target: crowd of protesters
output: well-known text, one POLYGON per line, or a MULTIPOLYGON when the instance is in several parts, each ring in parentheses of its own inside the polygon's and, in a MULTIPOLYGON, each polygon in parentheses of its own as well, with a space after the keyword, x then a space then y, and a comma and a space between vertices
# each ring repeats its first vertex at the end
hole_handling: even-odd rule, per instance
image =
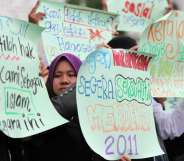
MULTIPOLYGON (((104 161, 106 160, 94 152, 88 145, 83 137, 78 118, 76 98, 76 85, 77 75, 82 62, 77 56, 69 53, 61 53, 47 66, 41 62, 40 65, 40 75, 44 78, 50 99, 55 108, 62 117, 66 118, 69 122, 65 124, 36 135, 21 139, 13 139, 8 137, 1 132, 0 135, 0 161, 75 161, 104 161)), ((184 100, 177 104, 171 112, 164 111, 164 109, 166 98, 152 98, 152 105, 156 128, 158 139, 161 147, 165 154, 163 155, 150 158, 138 159, 141 161, 182 161, 183 158, 177 159, 171 155, 174 144, 167 143, 174 139, 181 139, 178 145, 182 146, 184 128, 184 100)), ((118 35, 106 44, 102 46, 114 49, 116 48, 131 49, 137 49, 138 47, 136 40, 128 36, 122 36, 118 35)), ((36 24, 44 18, 45 14, 40 12, 36 14, 36 9, 39 4, 38 2, 29 15, 29 21, 36 24)), ((168 12, 174 7, 173 3, 169 0, 167 11, 168 12)), ((122 156, 121 161, 130 161, 129 156, 122 156)), ((102 8, 105 9, 107 8, 105 0, 102 0, 102 8)), ((181 149, 179 153, 182 156, 184 153, 181 149)))

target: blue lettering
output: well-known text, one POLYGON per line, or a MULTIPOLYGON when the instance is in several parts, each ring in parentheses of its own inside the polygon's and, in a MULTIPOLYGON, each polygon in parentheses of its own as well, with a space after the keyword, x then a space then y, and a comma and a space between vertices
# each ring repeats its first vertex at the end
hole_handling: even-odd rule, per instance
POLYGON ((43 8, 43 10, 45 14, 46 15, 44 19, 53 19, 51 20, 55 19, 62 20, 63 19, 62 16, 62 10, 61 9, 55 10, 52 9, 44 5, 43 8))
POLYGON ((79 53, 83 53, 85 54, 89 53, 93 51, 95 47, 89 44, 86 44, 78 42, 65 41, 63 37, 61 37, 57 36, 58 46, 59 44, 60 50, 64 51, 63 50, 67 51, 65 50, 67 50, 71 52, 77 53, 81 52, 79 53))
POLYGON ((106 18, 105 18, 100 14, 93 12, 91 12, 88 16, 88 24, 91 26, 97 27, 101 27, 105 28, 107 24, 108 19, 107 21, 106 18))
POLYGON ((100 64, 104 66, 105 69, 110 69, 111 65, 111 55, 107 52, 102 51, 104 50, 100 50, 95 54, 93 54, 87 57, 86 61, 89 65, 90 68, 89 71, 91 74, 95 73, 96 69, 96 64, 100 64))
POLYGON ((90 96, 90 81, 87 81, 86 79, 85 84, 85 96, 90 96))
POLYGON ((110 80, 105 79, 103 75, 101 75, 99 79, 98 79, 93 76, 91 78, 87 78, 83 76, 80 76, 80 80, 78 86, 78 93, 82 95, 90 97, 91 96, 93 96, 99 99, 105 100, 110 99, 115 99, 114 96, 114 89, 112 81, 110 80))
POLYGON ((64 9, 65 21, 67 21, 77 23, 81 22, 82 18, 81 17, 81 11, 73 8, 66 8, 64 9))
POLYGON ((56 23, 50 20, 46 20, 44 23, 45 28, 45 32, 50 32, 57 36, 56 34, 64 34, 65 36, 76 37, 87 37, 85 29, 82 28, 78 26, 75 26, 72 24, 56 23))

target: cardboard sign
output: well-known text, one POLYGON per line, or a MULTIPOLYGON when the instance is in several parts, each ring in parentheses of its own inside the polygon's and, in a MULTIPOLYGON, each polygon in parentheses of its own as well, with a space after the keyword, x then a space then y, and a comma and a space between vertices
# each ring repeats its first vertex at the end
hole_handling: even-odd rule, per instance
POLYGON ((152 96, 157 97, 184 97, 184 40, 184 36, 183 32, 184 24, 184 13, 180 11, 172 11, 164 17, 158 20, 147 28, 141 37, 139 45, 140 47, 139 52, 145 52, 150 53, 156 55, 156 56, 151 62, 148 68, 151 73, 152 79, 152 96))
POLYGON ((82 65, 78 74, 77 83, 77 104, 80 123, 83 134, 89 146, 97 153, 108 160, 118 160, 122 155, 126 154, 133 158, 143 158, 158 155, 162 153, 158 143, 155 129, 155 125, 153 117, 153 112, 151 106, 150 77, 148 72, 146 71, 150 58, 149 56, 139 55, 134 54, 122 49, 116 50, 100 49, 90 54, 82 65))
POLYGON ((18 20, 6 17, 0 17, 0 31, 1 29, 0 38, 0 129, 7 135, 14 138, 18 138, 25 137, 39 133, 68 122, 57 113, 49 99, 45 85, 42 79, 38 76, 39 70, 39 62, 37 49, 36 45, 41 36, 43 29, 35 25, 27 23, 23 21, 18 20))
POLYGON ((78 56, 83 60, 85 59, 87 55, 96 49, 96 44, 106 43, 112 39, 112 34, 115 30, 116 22, 115 24, 116 15, 112 14, 102 11, 88 8, 84 8, 77 6, 58 3, 42 1, 38 9, 39 12, 44 12, 46 15, 44 19, 40 23, 41 26, 46 27, 42 35, 45 51, 49 64, 52 59, 56 57, 58 54, 66 52, 71 53, 78 56))
POLYGON ((163 16, 166 11, 166 7, 168 6, 167 1, 168 0, 120 0, 116 1, 112 0, 107 0, 108 11, 114 12, 119 14, 120 15, 119 18, 118 30, 122 31, 126 31, 143 32, 148 25, 155 20, 163 16))

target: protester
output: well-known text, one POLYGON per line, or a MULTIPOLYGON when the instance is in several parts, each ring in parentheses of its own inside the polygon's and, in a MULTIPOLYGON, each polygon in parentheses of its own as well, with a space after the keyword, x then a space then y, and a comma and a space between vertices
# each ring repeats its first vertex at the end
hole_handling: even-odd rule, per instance
MULTIPOLYGON (((77 160, 90 160, 90 152, 91 152, 82 135, 78 121, 76 111, 70 118, 66 115, 67 107, 63 107, 61 103, 59 111, 62 116, 70 120, 70 122, 66 124, 40 134, 33 136, 31 140, 25 144, 26 155, 30 161, 42 161, 52 160, 57 161, 64 160, 68 161, 77 160)), ((76 79, 79 68, 81 64, 80 59, 73 55, 65 53, 60 55, 54 59, 49 68, 49 72, 48 79, 46 85, 51 101, 53 97, 58 96, 64 91, 68 88, 76 83, 76 79)))
MULTIPOLYGON (((93 152, 87 144, 82 134, 80 127, 77 113, 77 109, 75 93, 75 85, 78 72, 81 63, 80 59, 75 56, 71 54, 66 53, 58 56, 54 59, 49 68, 49 72, 48 79, 46 85, 49 95, 49 96, 52 101, 54 106, 59 113, 64 117, 70 121, 70 122, 66 124, 37 135, 33 136, 31 140, 25 143, 25 153, 27 161, 48 161, 52 160, 57 161, 71 161, 75 160, 84 161, 100 161, 105 160, 93 152)), ((125 161, 129 161, 128 157, 125 156, 120 160, 125 161)))

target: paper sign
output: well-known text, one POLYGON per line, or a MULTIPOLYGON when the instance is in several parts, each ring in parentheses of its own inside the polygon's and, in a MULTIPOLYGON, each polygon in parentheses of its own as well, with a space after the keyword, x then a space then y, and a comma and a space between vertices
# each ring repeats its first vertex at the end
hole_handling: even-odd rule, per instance
POLYGON ((52 59, 56 57, 58 54, 66 52, 74 54, 78 56, 83 60, 85 59, 87 55, 96 49, 96 45, 104 42, 107 43, 112 38, 112 34, 115 30, 115 21, 116 15, 105 12, 98 10, 87 8, 82 8, 78 6, 68 5, 66 4, 42 1, 38 10, 40 12, 44 12, 46 15, 44 19, 40 23, 41 26, 46 27, 42 35, 45 51, 49 64, 52 59))
POLYGON ((57 113, 49 99, 45 85, 42 79, 38 76, 39 70, 39 62, 37 49, 36 45, 41 36, 41 31, 44 31, 41 27, 18 20, 5 17, 0 17, 0 82, 0 129, 7 135, 14 138, 18 138, 25 137, 45 131, 52 128, 63 124, 68 122, 57 113))
POLYGON ((161 19, 150 25, 145 31, 141 37, 140 44, 139 43, 140 48, 140 52, 145 52, 150 53, 156 55, 155 59, 150 63, 149 67, 152 77, 152 95, 155 97, 184 97, 184 40, 184 36, 183 32, 184 26, 184 13, 180 11, 173 11, 161 19))
POLYGON ((118 160, 122 155, 126 154, 135 159, 149 157, 161 154, 162 152, 159 146, 156 134, 152 108, 150 107, 151 103, 150 82, 150 78, 149 74, 146 70, 150 59, 148 56, 134 54, 122 49, 118 50, 101 49, 94 52, 87 57, 80 69, 77 80, 77 104, 80 123, 83 134, 89 146, 97 153, 108 160, 118 160))
POLYGON ((108 11, 115 12, 113 13, 117 13, 120 15, 119 19, 118 30, 123 31, 128 31, 141 32, 145 30, 145 29, 150 23, 159 18, 162 17, 166 10, 167 5, 168 7, 167 0, 120 0, 116 1, 112 0, 107 0, 108 11))

